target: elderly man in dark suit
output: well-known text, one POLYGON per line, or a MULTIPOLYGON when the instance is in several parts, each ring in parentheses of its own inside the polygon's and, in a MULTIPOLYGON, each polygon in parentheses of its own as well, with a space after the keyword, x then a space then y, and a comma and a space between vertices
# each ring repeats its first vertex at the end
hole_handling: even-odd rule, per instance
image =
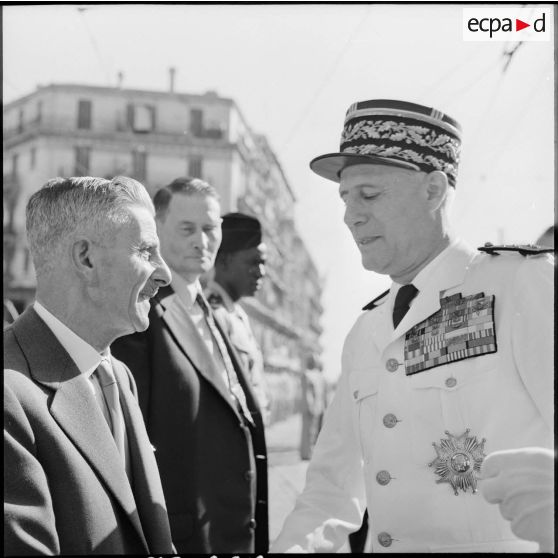
POLYGON ((30 198, 27 208, 27 233, 37 277, 36 301, 4 333, 4 555, 60 554, 64 555, 169 553, 173 550, 164 499, 156 463, 136 399, 135 384, 127 368, 110 355, 109 345, 117 337, 148 327, 149 298, 170 281, 170 273, 160 254, 152 202, 142 184, 123 176, 110 180, 86 177, 51 180, 30 198))
POLYGON ((151 302, 150 325, 147 331, 120 339, 111 347, 114 353, 128 364, 137 382, 141 406, 150 438, 154 445, 168 508, 173 539, 179 553, 262 553, 268 550, 267 488, 266 448, 261 413, 254 394, 238 356, 202 294, 199 277, 212 267, 221 239, 220 206, 215 188, 199 179, 179 178, 156 193, 154 200, 162 253, 172 272, 172 285, 160 290, 151 302))

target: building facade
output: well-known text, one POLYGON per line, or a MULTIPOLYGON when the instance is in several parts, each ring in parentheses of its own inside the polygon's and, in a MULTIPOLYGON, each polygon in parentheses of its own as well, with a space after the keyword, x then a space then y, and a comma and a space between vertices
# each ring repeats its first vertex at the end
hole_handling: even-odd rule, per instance
POLYGON ((35 283, 34 271, 25 238, 25 207, 29 196, 53 176, 111 176, 119 174, 130 176, 142 182, 152 194, 178 176, 200 177, 212 184, 219 192, 223 212, 240 211, 257 216, 263 223, 265 241, 269 248, 268 274, 261 291, 254 297, 242 302, 250 317, 263 353, 272 405, 272 420, 281 418, 297 408, 299 375, 309 355, 320 356, 322 280, 294 224, 295 196, 276 157, 264 136, 253 132, 234 101, 211 92, 200 95, 173 92, 152 91, 68 84, 51 84, 6 105, 4 109, 4 170, 3 193, 4 227, 4 296, 13 300, 20 309, 32 300, 35 283))

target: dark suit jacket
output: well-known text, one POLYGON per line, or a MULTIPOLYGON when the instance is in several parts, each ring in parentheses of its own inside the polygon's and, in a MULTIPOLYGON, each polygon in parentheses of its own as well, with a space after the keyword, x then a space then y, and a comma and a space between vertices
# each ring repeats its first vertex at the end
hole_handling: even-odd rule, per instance
POLYGON ((4 334, 4 555, 61 554, 70 555, 171 553, 172 545, 162 489, 153 453, 135 396, 133 379, 123 364, 113 359, 113 366, 119 387, 129 443, 133 492, 107 424, 88 383, 51 331, 32 308, 28 308, 4 334))
POLYGON ((137 383, 140 403, 150 438, 154 445, 169 513, 172 534, 178 553, 262 553, 268 551, 267 474, 266 448, 261 414, 244 372, 227 338, 223 335, 256 426, 245 426, 216 368, 213 359, 181 301, 170 287, 165 287, 151 300, 150 325, 147 331, 118 339, 111 347, 111 352, 128 364, 137 383))

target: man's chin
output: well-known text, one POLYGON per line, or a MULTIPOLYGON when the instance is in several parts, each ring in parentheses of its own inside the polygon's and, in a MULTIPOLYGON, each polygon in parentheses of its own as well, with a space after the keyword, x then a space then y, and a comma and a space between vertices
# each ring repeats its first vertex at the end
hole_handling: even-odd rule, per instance
POLYGON ((138 332, 142 332, 146 330, 149 326, 149 320, 147 317, 146 319, 141 321, 137 321, 135 324, 135 331, 138 332))
POLYGON ((386 274, 384 269, 377 260, 372 260, 363 253, 361 259, 363 268, 368 271, 374 272, 380 274, 386 274))
POLYGON ((147 302, 147 311, 141 311, 143 310, 136 311, 135 315, 131 316, 131 323, 133 327, 133 332, 142 332, 146 330, 149 326, 149 318, 148 314, 149 310, 149 300, 143 302, 147 302))

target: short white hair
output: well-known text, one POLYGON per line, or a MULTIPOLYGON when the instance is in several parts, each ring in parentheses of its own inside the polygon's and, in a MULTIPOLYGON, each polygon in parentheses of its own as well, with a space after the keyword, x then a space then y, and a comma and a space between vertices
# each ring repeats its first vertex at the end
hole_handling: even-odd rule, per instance
POLYGON ((449 185, 446 192, 446 197, 443 205, 447 215, 450 213, 452 209, 456 195, 456 188, 453 186, 449 185))
POLYGON ((26 206, 26 229, 30 253, 37 273, 46 272, 54 268, 60 260, 65 245, 78 230, 94 236, 97 240, 101 239, 117 225, 123 225, 129 218, 125 208, 135 205, 143 206, 154 216, 154 207, 147 191, 141 183, 129 177, 117 176, 111 180, 95 177, 83 177, 55 178, 50 180, 40 189, 31 196, 26 206))

